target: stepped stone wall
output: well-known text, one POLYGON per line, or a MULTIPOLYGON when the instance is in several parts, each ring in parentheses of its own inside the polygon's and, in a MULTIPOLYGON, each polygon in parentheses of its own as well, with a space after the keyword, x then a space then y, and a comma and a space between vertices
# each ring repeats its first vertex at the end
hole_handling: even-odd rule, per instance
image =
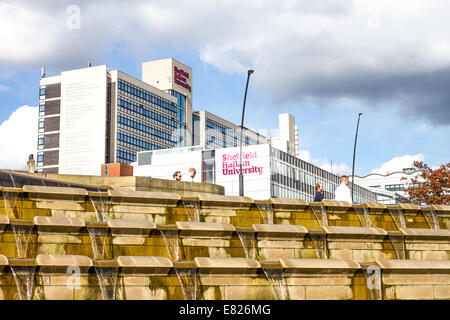
POLYGON ((113 189, 94 192, 81 188, 64 188, 25 185, 21 188, 1 188, 0 209, 0 299, 223 299, 446 299, 450 299, 450 206, 422 207, 402 204, 391 208, 376 202, 353 206, 341 201, 327 200, 315 204, 293 199, 272 199, 257 201, 247 197, 234 197, 202 192, 185 196, 175 192, 130 191, 113 189))

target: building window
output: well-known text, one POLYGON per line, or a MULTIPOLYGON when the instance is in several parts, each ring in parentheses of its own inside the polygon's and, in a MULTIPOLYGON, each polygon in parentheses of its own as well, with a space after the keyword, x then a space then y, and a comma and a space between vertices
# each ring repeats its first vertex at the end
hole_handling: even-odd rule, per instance
POLYGON ((404 189, 404 185, 402 184, 394 184, 390 185, 385 185, 385 190, 390 191, 402 191, 404 189))
POLYGON ((45 125, 44 120, 40 120, 39 123, 39 128, 42 128, 40 129, 44 128, 44 123, 45 125))
POLYGON ((37 157, 37 161, 39 162, 43 162, 44 161, 44 157, 43 152, 42 154, 38 154, 37 157))
POLYGON ((39 137, 38 140, 38 145, 44 145, 44 137, 39 137))
POLYGON ((41 96, 45 95, 46 91, 46 88, 45 87, 41 87, 40 90, 40 94, 41 96))
POLYGON ((45 104, 40 104, 39 107, 39 112, 44 112, 45 110, 45 104))

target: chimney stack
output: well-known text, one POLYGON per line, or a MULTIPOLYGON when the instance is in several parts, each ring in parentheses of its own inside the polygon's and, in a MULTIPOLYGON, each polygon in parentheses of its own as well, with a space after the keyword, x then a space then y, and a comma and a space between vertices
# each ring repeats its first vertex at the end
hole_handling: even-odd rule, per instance
POLYGON ((30 173, 34 173, 35 171, 35 162, 33 154, 30 154, 29 157, 29 159, 27 163, 27 172, 30 173))

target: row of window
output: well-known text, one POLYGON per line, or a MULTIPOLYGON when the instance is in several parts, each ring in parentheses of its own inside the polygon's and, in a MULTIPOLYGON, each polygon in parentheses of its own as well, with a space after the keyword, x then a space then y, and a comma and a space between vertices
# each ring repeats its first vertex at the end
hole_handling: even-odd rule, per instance
POLYGON ((146 133, 152 136, 153 140, 159 140, 168 144, 174 145, 177 140, 173 135, 142 123, 142 122, 131 119, 126 117, 119 114, 117 118, 118 123, 135 129, 146 133))
POLYGON ((177 102, 178 106, 179 106, 184 109, 186 104, 186 96, 182 95, 182 94, 174 90, 170 90, 170 93, 177 98, 177 102))
POLYGON ((119 162, 128 163, 130 163, 136 161, 136 153, 127 151, 125 150, 117 149, 117 153, 116 155, 118 159, 119 162))
MULTIPOLYGON (((240 131, 235 130, 227 127, 207 118, 206 121, 206 129, 207 133, 209 131, 210 135, 213 135, 215 131, 222 134, 222 139, 220 140, 226 140, 226 138, 228 138, 234 141, 230 143, 232 144, 236 144, 240 143, 240 131)), ((246 135, 244 135, 244 145, 252 145, 259 144, 257 140, 253 139, 246 135)))
POLYGON ((150 141, 143 140, 137 137, 125 134, 126 133, 119 132, 118 131, 117 136, 118 141, 120 141, 133 145, 133 146, 142 148, 148 150, 158 150, 164 148, 163 146, 156 143, 148 142, 150 141))
POLYGON ((176 112, 176 106, 171 101, 167 100, 134 85, 122 80, 118 80, 118 86, 119 90, 122 90, 126 92, 142 99, 150 103, 153 103, 168 110, 169 111, 176 112))
POLYGON ((385 190, 390 191, 400 191, 404 190, 405 187, 404 184, 393 184, 389 185, 385 185, 385 190))
POLYGON ((159 113, 153 111, 146 108, 141 105, 138 105, 128 100, 122 99, 123 98, 118 98, 118 106, 120 106, 128 110, 132 111, 145 117, 146 118, 152 119, 170 126, 174 128, 177 126, 176 121, 170 118, 159 113))

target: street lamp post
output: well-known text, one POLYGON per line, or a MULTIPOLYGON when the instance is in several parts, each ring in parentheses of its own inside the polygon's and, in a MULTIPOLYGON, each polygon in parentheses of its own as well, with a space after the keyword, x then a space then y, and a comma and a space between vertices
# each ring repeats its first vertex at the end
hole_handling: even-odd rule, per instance
POLYGON ((245 109, 246 99, 249 81, 250 75, 255 71, 253 70, 248 70, 248 74, 245 91, 244 98, 243 106, 241 123, 240 134, 240 160, 239 181, 239 194, 240 196, 244 196, 244 188, 242 164, 242 153, 243 133, 243 128, 245 109))
POLYGON ((357 125, 356 129, 354 145, 353 159, 352 170, 352 181, 351 196, 353 204, 354 202, 354 196, 353 198, 354 191, 353 193, 354 185, 354 173, 355 159, 356 147, 358 131, 359 126, 360 116, 362 115, 361 111, 358 115, 357 125))

